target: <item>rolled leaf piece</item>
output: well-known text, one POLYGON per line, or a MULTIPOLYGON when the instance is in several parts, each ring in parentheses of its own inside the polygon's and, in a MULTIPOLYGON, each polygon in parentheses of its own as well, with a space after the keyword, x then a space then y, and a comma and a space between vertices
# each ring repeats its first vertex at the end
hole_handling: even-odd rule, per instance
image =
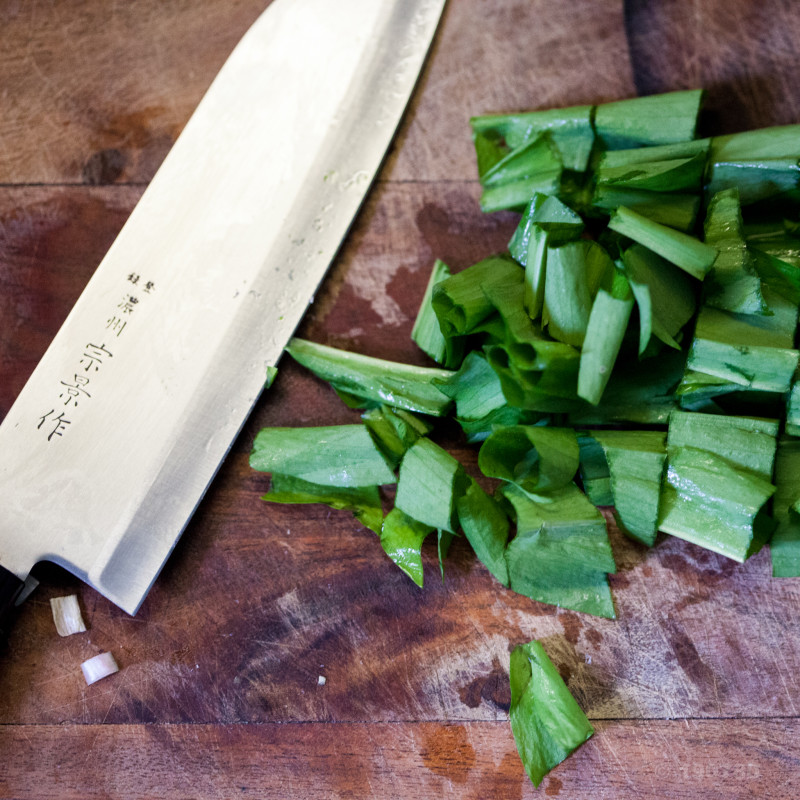
POLYGON ((703 90, 688 90, 647 96, 606 103, 597 106, 595 114, 595 130, 602 145, 609 150, 614 150, 641 146, 670 144, 694 139, 698 116, 703 97, 703 90))
POLYGON ((717 256, 717 250, 694 237, 655 222, 621 205, 612 215, 608 225, 610 229, 643 245, 696 278, 702 280, 711 268, 717 256))
POLYGON ((287 351, 296 361, 322 379, 330 382, 336 389, 354 396, 405 410, 438 416, 445 414, 451 401, 436 388, 433 379, 445 380, 451 373, 447 370, 421 367, 370 357, 295 338, 287 345, 287 351))
POLYGON ((340 487, 362 487, 394 483, 396 479, 389 462, 378 448, 364 425, 332 426, 293 428, 274 427, 262 429, 256 436, 250 458, 250 465, 254 470, 282 474, 320 485, 340 487))
POLYGON ((386 515, 380 536, 381 544, 385 552, 394 563, 420 587, 423 587, 423 568, 421 552, 422 544, 426 538, 435 528, 413 519, 396 507, 386 515))
POLYGON ((510 503, 516 516, 517 532, 506 549, 510 586, 512 590, 538 601, 607 618, 616 617, 606 574, 617 571, 610 546, 604 517, 574 483, 547 494, 529 495, 514 484, 505 484, 501 492, 510 503))
POLYGON ((666 434, 660 431, 593 431, 592 435, 603 448, 608 464, 615 515, 622 530, 632 538, 649 547, 655 543, 658 530, 659 512, 663 470, 666 458, 666 434))
POLYGON ((579 450, 577 438, 574 430, 567 428, 523 425, 496 429, 480 448, 478 462, 481 470, 486 476, 502 479, 518 485, 524 492, 541 494, 561 488, 571 483, 579 467, 579 450))
POLYGON ((509 671, 511 695, 509 717, 518 752, 528 775, 536 787, 548 773, 595 733, 593 728, 573 697, 540 643, 534 641, 515 647, 511 654, 509 671))
POLYGON ((466 492, 459 497, 456 502, 459 524, 477 557, 487 568, 492 575, 505 586, 509 586, 508 568, 505 557, 505 550, 509 535, 509 519, 498 503, 481 488, 474 479, 470 478, 469 487, 466 492))
POLYGON ((438 445, 426 438, 422 438, 413 445, 405 455, 400 467, 395 506, 414 519, 429 526, 454 533, 457 531, 456 500, 467 489, 467 478, 459 462, 438 445))
POLYGON ((383 511, 378 486, 350 487, 339 487, 311 483, 295 477, 273 473, 270 490, 261 499, 266 502, 286 504, 322 504, 338 510, 349 510, 360 523, 380 536, 383 523, 383 511))
POLYGON ((776 489, 773 502, 773 514, 778 524, 770 542, 772 565, 772 573, 774 577, 800 577, 800 515, 798 505, 800 498, 800 440, 784 438, 779 442, 776 459, 775 474, 776 489))
POLYGON ((484 259, 440 282, 434 288, 432 294, 432 304, 437 315, 443 334, 447 337, 472 333, 476 327, 485 321, 496 309, 486 295, 495 286, 518 285, 521 290, 524 274, 518 263, 506 256, 500 255, 484 259))
POLYGON ((713 267, 706 280, 705 289, 705 305, 740 314, 764 314, 769 312, 761 291, 761 280, 756 271, 754 260, 745 243, 738 189, 732 188, 715 194, 710 201, 705 222, 705 242, 719 250, 713 267))
POLYGON ((451 275, 449 267, 442 261, 437 259, 434 263, 419 310, 412 329, 411 338, 428 356, 438 363, 450 368, 456 365, 453 359, 448 359, 448 341, 442 333, 436 314, 431 303, 434 286, 451 275))
POLYGON ((579 397, 594 405, 599 403, 609 380, 621 346, 634 303, 634 299, 627 281, 622 273, 616 273, 611 294, 603 289, 599 290, 592 307, 583 349, 581 350, 577 393, 579 397))

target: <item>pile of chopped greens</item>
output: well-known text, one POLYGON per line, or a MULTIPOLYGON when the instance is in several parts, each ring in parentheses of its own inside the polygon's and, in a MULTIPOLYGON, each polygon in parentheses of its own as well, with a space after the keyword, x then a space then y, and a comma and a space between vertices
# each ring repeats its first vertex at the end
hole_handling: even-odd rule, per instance
MULTIPOLYGON (((411 337, 437 367, 403 365, 296 339, 287 347, 292 358, 332 385, 345 404, 363 411, 360 425, 262 430, 256 438, 250 464, 273 475, 266 502, 321 503, 350 511, 378 536, 386 555, 420 587, 423 583, 422 543, 435 531, 442 565, 454 536, 464 535, 480 561, 502 585, 533 600, 608 618, 616 616, 607 575, 617 570, 600 506, 612 506, 621 531, 644 546, 653 546, 660 531, 742 562, 770 542, 774 576, 800 576, 800 389, 796 335, 800 295, 800 124, 701 139, 695 138, 702 91, 683 91, 592 106, 472 118, 483 211, 516 210, 521 217, 506 250, 455 273, 436 260, 411 337), (435 440, 436 421, 453 417, 478 450, 479 482, 435 440), (384 514, 386 485, 396 486, 392 508, 384 514)), ((523 761, 534 784, 593 733, 591 727, 537 642, 517 647, 511 658, 511 723, 523 761)))

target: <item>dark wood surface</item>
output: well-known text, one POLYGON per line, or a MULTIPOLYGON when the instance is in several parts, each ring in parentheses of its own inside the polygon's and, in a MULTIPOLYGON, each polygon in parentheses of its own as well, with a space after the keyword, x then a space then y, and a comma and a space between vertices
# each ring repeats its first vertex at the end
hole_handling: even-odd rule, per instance
MULTIPOLYGON (((611 579, 619 619, 611 622, 538 604, 502 589, 459 540, 453 546, 444 583, 439 578, 434 549, 425 548, 425 587, 420 591, 385 558, 373 534, 346 514, 314 506, 280 508, 259 501, 268 479, 248 469, 247 455, 260 426, 336 423, 355 419, 330 391, 286 360, 272 389, 263 397, 139 614, 131 618, 60 569, 42 564, 39 589, 23 606, 0 655, 0 797, 12 798, 431 798, 796 798, 800 793, 800 580, 772 580, 766 551, 742 565, 666 536, 649 552, 611 532, 620 572, 611 579), (534 637, 541 640, 596 729, 596 735, 534 790, 523 773, 508 724, 508 650, 534 637), (55 633, 48 598, 76 591, 90 631, 63 640, 55 633), (122 670, 87 688, 79 663, 103 649, 113 652, 122 670)), ((704 129, 712 134, 800 120, 800 13, 791 2, 732 0, 707 2, 451 0, 419 87, 376 186, 301 328, 306 337, 373 355, 426 364, 408 336, 435 256, 458 269, 504 247, 515 224, 514 214, 481 215, 467 118, 476 113, 586 103, 701 85, 709 90, 704 129)), ((4 415, 228 52, 263 8, 266 0, 0 1, 0 416, 4 415)), ((453 437, 445 441, 473 472, 476 454, 453 437)))

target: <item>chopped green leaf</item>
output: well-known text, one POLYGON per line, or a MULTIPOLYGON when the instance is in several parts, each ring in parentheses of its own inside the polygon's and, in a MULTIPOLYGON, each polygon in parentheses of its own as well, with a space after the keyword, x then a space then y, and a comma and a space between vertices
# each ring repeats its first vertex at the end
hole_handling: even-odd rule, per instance
POLYGON ((592 106, 579 106, 570 108, 473 117, 470 121, 477 150, 481 139, 495 143, 504 142, 507 148, 514 149, 532 141, 545 131, 549 133, 566 169, 580 172, 586 169, 594 140, 594 133, 591 123, 592 106))
POLYGON ((456 500, 466 488, 466 476, 457 460, 429 439, 421 438, 406 452, 400 467, 395 505, 408 515, 431 527, 453 532, 457 531, 456 500))
POLYGON ((320 503, 339 510, 350 510, 365 527, 380 535, 383 522, 383 514, 380 496, 377 486, 353 487, 355 488, 315 484, 295 477, 272 473, 270 490, 261 499, 267 502, 287 504, 311 504, 320 503))
POLYGON ((610 289, 614 273, 614 265, 609 255, 598 242, 582 240, 547 249, 547 275, 544 288, 543 320, 551 336, 560 341, 579 347, 583 345, 594 299, 600 287, 610 289))
POLYGON ((396 478, 388 461, 378 448, 364 425, 331 426, 296 428, 275 427, 262 429, 256 436, 250 459, 250 466, 258 471, 278 473, 321 485, 345 487, 361 487, 394 483, 396 478))
POLYGON ((527 493, 544 493, 559 489, 572 482, 579 465, 579 449, 576 435, 573 429, 530 425, 520 425, 506 428, 497 428, 480 447, 478 463, 481 471, 489 477, 499 478, 516 484, 527 493))
POLYGON ((528 775, 535 786, 539 785, 547 773, 560 763, 593 734, 594 730, 539 642, 535 641, 515 647, 511 654, 510 671, 511 702, 509 712, 510 721, 518 752, 528 775))
POLYGON ((640 333, 639 356, 645 352, 653 336, 670 346, 679 349, 676 338, 681 330, 692 317, 696 308, 695 290, 689 277, 684 272, 642 245, 635 245, 624 251, 622 260, 624 272, 628 279, 639 310, 640 333))
POLYGON ((457 500, 458 521, 466 537, 478 558, 487 568, 492 575, 505 586, 509 586, 508 568, 505 558, 505 550, 509 535, 509 519, 498 503, 482 489, 474 479, 470 478, 469 487, 457 500))
POLYGON ((511 589, 535 600, 607 618, 614 618, 615 614, 606 573, 615 572, 616 568, 608 540, 605 519, 574 483, 546 494, 534 495, 526 493, 515 484, 504 484, 502 492, 511 504, 516 517, 517 533, 506 549, 511 589))
POLYGON ((627 281, 621 273, 616 273, 611 293, 601 289, 597 293, 590 316, 584 346, 581 352, 577 395, 590 403, 598 405, 609 380, 626 331, 634 300, 627 281))
POLYGON ((447 370, 419 367, 366 356, 295 338, 288 345, 287 350, 294 359, 321 378, 330 382, 338 389, 357 396, 405 410, 439 416, 444 414, 451 401, 436 388, 433 381, 446 379, 451 374, 447 370))
POLYGON ((718 255, 706 282, 705 304, 735 313, 748 314, 766 314, 768 310, 761 291, 761 281, 756 271, 753 259, 745 243, 738 189, 732 188, 715 194, 710 202, 705 223, 705 242, 717 249, 718 255))
POLYGON ((426 537, 433 531, 434 527, 422 523, 410 517, 396 506, 386 515, 380 536, 381 544, 385 552, 394 563, 419 586, 423 587, 423 568, 421 552, 422 545, 426 537))
POLYGON ((606 149, 613 150, 649 145, 662 145, 694 139, 698 116, 703 97, 702 90, 692 90, 674 92, 622 100, 598 105, 595 114, 595 130, 600 141, 606 149))
POLYGON ((776 456, 775 479, 776 488, 773 505, 773 512, 778 525, 770 542, 772 565, 772 573, 774 577, 800 577, 800 515, 797 504, 800 497, 800 441, 793 439, 784 439, 779 442, 776 456))
POLYGON ((616 517, 623 531, 636 540, 651 547, 655 542, 658 529, 659 509, 663 469, 666 457, 665 434, 659 431, 593 431, 592 436, 601 444, 607 458, 616 517))
POLYGON ((533 140, 519 146, 490 168, 481 178, 483 189, 481 197, 481 208, 485 213, 507 209, 523 209, 528 203, 533 193, 537 191, 555 195, 559 188, 563 166, 560 155, 549 134, 545 132, 533 140))
POLYGON ((717 255, 715 248, 698 240, 694 237, 655 222, 621 205, 612 215, 609 224, 609 228, 643 245, 687 272, 694 277, 702 280, 711 268, 717 255))
POLYGON ((448 341, 442 333, 437 316, 431 303, 434 286, 451 275, 449 267, 438 258, 434 263, 419 310, 412 329, 411 338, 423 351, 435 361, 448 367, 455 366, 456 357, 448 358, 448 354, 451 350, 448 346, 448 341))

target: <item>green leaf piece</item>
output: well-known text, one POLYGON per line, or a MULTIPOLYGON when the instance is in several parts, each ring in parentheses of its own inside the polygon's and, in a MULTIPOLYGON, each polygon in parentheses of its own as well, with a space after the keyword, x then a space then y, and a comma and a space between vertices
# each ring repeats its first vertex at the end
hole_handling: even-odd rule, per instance
MULTIPOLYGON (((766 243, 757 247, 748 245, 749 250, 753 257, 754 266, 761 280, 769 286, 774 292, 787 300, 794 305, 800 305, 800 257, 791 252, 787 252, 783 243, 766 243)), ((793 238, 788 240, 791 248, 796 248, 799 243, 793 238)))
POLYGON ((486 493, 474 479, 470 478, 468 490, 458 497, 456 504, 459 524, 477 557, 497 580, 505 586, 509 586, 508 568, 505 557, 505 550, 509 535, 510 526, 508 516, 494 499, 486 493))
POLYGON ((478 459, 480 470, 487 476, 501 479, 517 484, 524 492, 541 494, 561 488, 572 482, 579 465, 579 448, 576 433, 573 429, 530 425, 520 425, 506 428, 497 428, 481 446, 478 459))
POLYGON ((548 132, 561 158, 566 169, 582 172, 586 169, 594 140, 594 133, 591 122, 592 106, 579 106, 563 109, 556 109, 519 113, 486 115, 473 117, 470 121, 480 164, 479 139, 495 143, 502 142, 510 149, 515 149, 532 141, 544 132, 548 132))
POLYGON ((800 166, 797 155, 789 158, 768 158, 749 161, 717 161, 709 166, 710 180, 706 189, 709 195, 733 188, 738 191, 742 205, 750 205, 783 194, 789 193, 800 187, 800 166))
POLYGON ((525 288, 524 305, 531 317, 536 318, 541 311, 544 298, 545 277, 547 253, 550 246, 555 246, 578 239, 584 229, 584 224, 579 215, 556 198, 536 192, 529 203, 509 244, 509 250, 514 258, 525 267, 525 288))
POLYGON ((700 192, 705 166, 705 153, 698 153, 691 157, 611 166, 601 164, 596 173, 597 185, 662 192, 700 192))
POLYGON ((592 435, 604 449, 611 480, 611 489, 616 516, 622 530, 632 538, 649 547, 655 543, 658 530, 659 510, 663 470, 666 458, 665 433, 660 431, 593 431, 592 435))
POLYGON ((440 391, 455 401, 457 417, 461 420, 479 420, 504 407, 505 401, 500 380, 496 373, 488 363, 485 355, 480 351, 471 351, 465 358, 459 370, 448 379, 437 384, 440 391))
POLYGON ((594 506, 612 506, 614 501, 611 483, 611 477, 608 462, 603 447, 596 439, 589 435, 578 435, 578 441, 580 452, 580 462, 579 471, 582 488, 594 506))
POLYGON ((702 280, 711 268, 717 256, 717 250, 694 237, 653 221, 621 205, 613 213, 609 222, 609 228, 643 245, 696 278, 702 280))
POLYGON ((651 426, 666 425, 672 412, 678 406, 675 391, 684 373, 685 356, 682 352, 670 350, 655 357, 641 361, 630 359, 624 360, 616 366, 599 404, 595 405, 585 403, 568 413, 567 422, 571 425, 582 427, 626 423, 651 426))
POLYGON ((673 348, 681 348, 675 339, 694 314, 696 306, 696 291, 691 280, 684 272, 642 245, 634 245, 625 251, 622 258, 623 270, 628 279, 639 311, 640 333, 639 356, 643 355, 653 336, 673 348))
POLYGON ((441 529, 437 531, 437 551, 441 578, 444 583, 445 571, 444 563, 451 546, 452 542, 455 538, 455 534, 441 529))
POLYGON ((511 654, 509 671, 511 695, 509 717, 518 752, 528 775, 535 786, 539 786, 544 777, 592 735, 594 730, 539 642, 534 641, 515 647, 511 654))
POLYGON ((377 485, 352 488, 315 484, 295 477, 272 473, 270 490, 260 498, 266 502, 285 504, 323 504, 338 510, 348 510, 367 528, 380 535, 383 523, 383 515, 381 499, 377 485))
POLYGON ((395 506, 413 518, 427 525, 454 533, 457 529, 456 502, 459 495, 465 491, 467 483, 466 476, 459 462, 437 444, 426 438, 421 438, 406 452, 400 467, 395 506))
POLYGON ((415 443, 418 439, 431 431, 432 427, 427 421, 409 412, 399 409, 393 409, 387 406, 367 410, 362 416, 362 419, 393 468, 397 467, 408 448, 415 443))
POLYGON ((772 484, 752 473, 736 468, 717 455, 690 447, 670 448, 666 482, 661 501, 660 530, 741 562, 758 550, 772 531, 772 525, 762 510, 774 491, 772 484))
POLYGON ((548 494, 530 495, 514 484, 506 484, 502 491, 512 506, 516 517, 517 531, 506 550, 511 589, 534 600, 606 618, 614 618, 615 614, 606 573, 617 571, 608 540, 605 521, 602 515, 575 484, 570 484, 548 494))
POLYGON ((789 390, 800 354, 794 348, 794 332, 797 326, 798 310, 796 306, 764 285, 762 291, 765 301, 773 313, 769 316, 736 314, 709 307, 702 308, 697 318, 694 337, 687 361, 688 369, 749 390, 784 393, 789 390))
POLYGON ((426 537, 433 531, 434 527, 422 523, 410 517, 396 506, 386 515, 380 536, 380 541, 384 551, 394 563, 420 587, 423 587, 423 568, 421 552, 422 545, 426 537))
POLYGON ((718 455, 734 466, 750 471, 766 480, 770 479, 773 471, 779 425, 777 420, 737 416, 676 411, 671 416, 669 426, 669 447, 693 447, 718 455))
POLYGON ((375 444, 366 427, 360 425, 351 425, 291 428, 278 427, 262 429, 255 438, 249 464, 255 470, 282 474, 320 485, 344 487, 361 487, 394 483, 396 479, 389 462, 375 444))
POLYGON ((770 481, 776 445, 777 425, 775 421, 743 417, 677 412, 671 417, 668 441, 668 462, 666 479, 662 494, 659 529, 741 562, 760 549, 772 531, 772 523, 763 508, 776 489, 770 481))
POLYGON ((772 573, 774 577, 800 577, 800 514, 798 514, 798 501, 800 497, 800 440, 784 438, 779 442, 776 456, 775 477, 776 489, 773 502, 773 514, 778 524, 770 542, 772 565, 772 573))
POLYGON ((793 436, 800 436, 800 383, 796 375, 790 390, 787 395, 786 404, 786 409, 785 430, 788 435, 793 436))
POLYGON ((527 205, 534 192, 542 192, 546 194, 558 194, 563 166, 560 155, 549 134, 545 132, 533 140, 514 149, 498 162, 480 178, 483 189, 481 197, 481 209, 487 213, 506 209, 521 210, 527 205))
POLYGON ((442 333, 437 316, 432 304, 433 289, 435 285, 451 275, 449 267, 442 261, 437 259, 434 263, 419 310, 412 329, 411 338, 428 356, 438 363, 450 368, 454 367, 453 358, 448 358, 448 354, 452 352, 445 337, 442 333))
POLYGON ((547 276, 544 288, 543 320, 547 326, 549 334, 555 339, 580 348, 583 344, 594 299, 600 287, 610 289, 614 273, 614 265, 610 257, 603 247, 594 241, 580 240, 547 250, 547 276))
POLYGON ((718 256, 706 281, 705 305, 741 314, 764 314, 769 312, 761 291, 761 280, 756 271, 753 259, 745 243, 738 189, 733 188, 717 193, 712 197, 707 213, 704 230, 706 243, 718 249, 718 256))
POLYGON ((704 139, 695 139, 662 145, 648 146, 625 149, 608 150, 600 153, 597 161, 596 172, 600 174, 607 169, 636 166, 656 162, 665 162, 683 159, 690 159, 699 155, 705 160, 710 150, 711 139, 704 139))
POLYGON ((577 395, 591 404, 598 404, 602 397, 618 355, 633 307, 634 300, 627 281, 621 273, 617 273, 611 294, 602 288, 597 293, 590 316, 584 346, 581 352, 577 395))
POLYGON ((328 381, 337 389, 362 398, 366 398, 377 404, 384 404, 409 411, 438 416, 445 414, 451 401, 436 388, 434 380, 445 380, 451 373, 447 370, 419 367, 366 356, 299 339, 293 337, 286 349, 296 361, 322 379, 328 381))
POLYGON ((591 205, 608 213, 623 206, 655 222, 683 232, 688 233, 694 228, 701 202, 700 196, 691 194, 655 192, 638 189, 622 188, 611 186, 596 186, 591 201, 591 205))
POLYGON ((608 150, 631 148, 640 146, 669 144, 694 139, 698 116, 703 97, 702 90, 689 90, 646 96, 607 103, 597 106, 595 113, 595 128, 599 141, 608 150))
POLYGON ((442 281, 435 286, 432 293, 432 303, 445 337, 470 334, 496 310, 486 294, 495 286, 519 285, 521 290, 524 273, 518 264, 510 258, 500 255, 484 259, 442 281))

